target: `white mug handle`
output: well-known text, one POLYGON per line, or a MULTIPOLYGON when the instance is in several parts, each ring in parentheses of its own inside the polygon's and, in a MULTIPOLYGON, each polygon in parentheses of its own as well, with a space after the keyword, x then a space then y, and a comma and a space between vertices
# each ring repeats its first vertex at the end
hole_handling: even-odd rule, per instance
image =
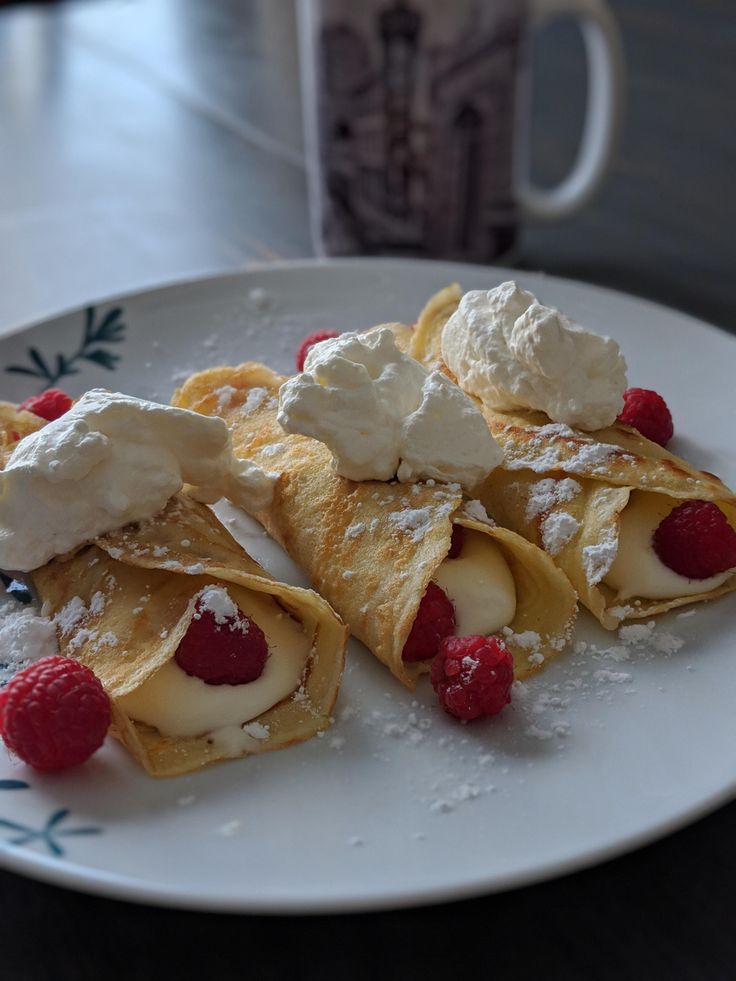
POLYGON ((536 188, 530 182, 527 174, 521 175, 516 194, 524 217, 549 220, 566 217, 586 203, 595 192, 601 183, 611 159, 619 128, 623 98, 624 66, 620 34, 615 20, 603 0, 532 0, 531 7, 532 28, 538 28, 552 17, 562 14, 572 14, 580 19, 587 58, 588 74, 588 90, 584 126, 576 161, 570 174, 558 185, 549 189, 536 188))

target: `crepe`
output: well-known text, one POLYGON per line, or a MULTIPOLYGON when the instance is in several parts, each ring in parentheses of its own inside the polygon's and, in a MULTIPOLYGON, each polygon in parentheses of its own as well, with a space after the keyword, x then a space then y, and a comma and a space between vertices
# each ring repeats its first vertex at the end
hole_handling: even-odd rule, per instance
MULTIPOLYGON (((553 423, 544 413, 535 411, 500 411, 476 400, 493 434, 504 451, 504 462, 474 492, 499 522, 544 548, 546 531, 577 522, 578 529, 567 542, 560 544, 560 536, 551 536, 555 562, 567 574, 580 599, 606 629, 616 629, 623 620, 647 618, 685 604, 713 599, 736 588, 736 574, 718 589, 659 601, 633 596, 623 601, 602 581, 618 544, 620 518, 633 492, 662 495, 678 500, 707 500, 716 504, 736 528, 736 497, 716 476, 696 468, 620 422, 591 434, 553 423), (570 491, 570 480, 580 487, 569 500, 554 500, 570 491), (552 480, 555 484, 540 486, 542 480, 552 480)), ((402 326, 395 329, 397 344, 427 367, 436 367, 455 378, 442 360, 441 339, 444 326, 462 298, 462 289, 455 283, 431 297, 420 316, 413 332, 402 326)))
MULTIPOLYGON (((112 699, 112 732, 151 775, 159 777, 180 775, 225 758, 278 749, 303 741, 328 726, 340 683, 347 630, 325 601, 313 592, 277 582, 239 547, 206 506, 177 494, 157 517, 102 537, 68 555, 57 557, 32 575, 46 615, 56 616, 61 654, 77 659, 93 670, 112 699), (214 584, 226 587, 234 601, 250 592, 273 598, 273 616, 288 615, 299 620, 311 644, 301 682, 291 694, 251 721, 247 730, 257 734, 234 750, 208 734, 186 737, 163 736, 156 728, 131 719, 123 708, 125 700, 172 659, 194 615, 196 595, 206 586, 214 584)), ((268 623, 258 622, 268 635, 268 623)))
POLYGON ((38 430, 45 424, 45 420, 28 411, 19 409, 12 403, 0 401, 0 469, 5 466, 9 457, 20 439, 38 430))
POLYGON ((517 607, 505 639, 514 657, 516 678, 527 677, 563 648, 571 632, 576 610, 575 592, 547 555, 516 534, 479 519, 480 508, 468 510, 458 485, 369 481, 353 482, 336 474, 328 448, 316 439, 284 433, 277 421, 278 389, 285 379, 257 362, 213 369, 192 376, 174 395, 173 404, 224 418, 232 430, 234 453, 279 474, 271 507, 254 515, 309 576, 313 585, 348 623, 352 631, 404 686, 413 687, 421 674, 430 670, 430 662, 404 662, 401 656, 425 591, 450 548, 453 522, 488 537, 498 544, 511 571, 516 589, 517 607))
MULTIPOLYGON (((32 574, 45 614, 56 618, 60 653, 78 659, 93 670, 112 698, 112 732, 151 775, 176 776, 224 758, 277 749, 305 740, 328 725, 341 678, 347 630, 325 601, 313 592, 277 582, 241 549, 206 506, 177 494, 153 520, 127 526, 53 560, 32 574), (286 683, 269 709, 247 717, 245 733, 237 726, 187 737, 164 735, 152 725, 136 720, 128 709, 151 679, 165 678, 178 647, 195 615, 198 594, 207 586, 222 586, 239 608, 255 603, 259 610, 256 622, 268 636, 295 637, 305 652, 303 667, 291 651, 286 683), (284 620, 291 631, 273 624, 284 620), (293 675, 293 691, 287 691, 293 675)), ((5 465, 19 439, 41 428, 46 421, 9 403, 0 403, 0 470, 5 465)), ((210 686, 191 678, 195 704, 214 689, 240 690, 240 686, 210 686)), ((283 662, 283 646, 272 645, 263 674, 283 662)), ((161 702, 176 696, 159 683, 161 702)), ((175 678, 188 677, 177 668, 175 678)))

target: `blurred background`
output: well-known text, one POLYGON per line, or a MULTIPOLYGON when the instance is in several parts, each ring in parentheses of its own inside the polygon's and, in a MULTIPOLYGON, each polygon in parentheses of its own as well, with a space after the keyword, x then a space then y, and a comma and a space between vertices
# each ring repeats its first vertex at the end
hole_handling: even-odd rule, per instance
MULTIPOLYGON (((105 295, 205 273, 241 269, 249 263, 314 255, 309 223, 294 2, 287 0, 79 0, 41 4, 0 2, 0 328, 8 328, 105 295)), ((524 223, 513 264, 611 286, 674 305, 736 332, 734 260, 736 137, 732 114, 736 92, 736 13, 732 0, 609 0, 623 36, 627 81, 625 117, 613 164, 598 196, 574 217, 548 224, 524 223)), ((565 174, 575 156, 585 104, 585 58, 579 29, 564 17, 541 30, 532 47, 532 171, 536 181, 551 185, 565 174)))

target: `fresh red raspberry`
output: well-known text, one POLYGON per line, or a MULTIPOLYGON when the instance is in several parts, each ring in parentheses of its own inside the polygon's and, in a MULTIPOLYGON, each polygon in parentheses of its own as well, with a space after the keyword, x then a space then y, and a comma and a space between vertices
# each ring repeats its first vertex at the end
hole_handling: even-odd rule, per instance
POLYGON ((419 606, 416 617, 402 653, 402 660, 409 662, 423 661, 433 657, 437 652, 441 639, 455 632, 455 608, 444 591, 436 583, 430 582, 419 606))
POLYGON ((631 388, 624 392, 624 408, 616 420, 636 429, 648 439, 664 447, 673 435, 673 425, 671 413, 664 399, 656 391, 639 388, 631 388))
POLYGON ((454 524, 452 530, 451 542, 449 550, 446 557, 449 559, 455 559, 460 555, 464 543, 465 535, 465 530, 463 526, 454 524))
POLYGON ((450 714, 460 719, 471 720, 479 717, 497 715, 510 700, 510 691, 514 676, 512 656, 499 637, 465 636, 461 637, 447 637, 441 641, 437 655, 432 664, 431 680, 441 705, 450 714))
POLYGON ((736 567, 736 531, 729 523, 725 515, 714 503, 701 500, 690 500, 674 508, 655 530, 653 537, 653 546, 662 563, 678 574, 691 579, 706 579, 736 567))
POLYGON ((89 668, 72 659, 60 656, 51 656, 42 659, 17 673, 0 693, 0 733, 7 747, 27 764, 41 771, 55 771, 83 763, 102 745, 110 722, 110 701, 100 681, 89 668))
POLYGON ((38 395, 30 397, 20 404, 19 409, 29 411, 48 421, 54 421, 67 412, 72 407, 72 398, 61 390, 52 388, 46 390, 38 395))
POLYGON ((238 610, 235 618, 219 618, 223 622, 218 622, 215 613, 203 607, 198 599, 195 614, 174 656, 175 661, 187 674, 199 678, 209 685, 235 685, 246 684, 256 680, 262 674, 268 655, 268 646, 264 633, 252 619, 238 610))
POLYGON ((59 388, 48 388, 39 395, 32 395, 17 407, 44 419, 48 422, 52 422, 62 416, 72 408, 72 399, 59 388))
POLYGON ((312 346, 328 339, 340 336, 339 332, 327 330, 316 331, 307 336, 301 343, 296 354, 296 363, 297 371, 302 372, 304 369, 304 363, 308 352, 312 346))

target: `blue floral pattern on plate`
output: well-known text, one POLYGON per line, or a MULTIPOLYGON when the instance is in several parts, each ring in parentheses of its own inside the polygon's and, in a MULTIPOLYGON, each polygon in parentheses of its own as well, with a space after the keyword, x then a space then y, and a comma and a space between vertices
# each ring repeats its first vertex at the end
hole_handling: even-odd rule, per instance
MULTIPOLYGON (((61 827, 71 811, 66 808, 60 808, 51 813, 44 825, 38 829, 0 817, 0 829, 10 833, 10 837, 4 838, 7 844, 18 846, 39 843, 43 843, 51 854, 58 857, 64 856, 65 849, 58 839, 62 837, 97 835, 103 832, 99 826, 61 827)), ((0 790, 19 790, 30 789, 30 785, 25 781, 13 779, 1 779, 0 790)))
MULTIPOLYGON (((119 344, 125 341, 126 327, 121 306, 115 306, 98 316, 97 307, 91 306, 85 309, 83 333, 79 347, 70 355, 58 353, 52 358, 43 355, 36 346, 28 347, 28 365, 13 364, 5 367, 6 372, 41 379, 42 389, 54 387, 62 378, 78 374, 81 368, 80 361, 91 363, 110 371, 115 370, 122 356, 108 349, 110 345, 119 344)), ((42 827, 37 828, 5 818, 0 818, 0 831, 6 831, 5 844, 18 846, 42 843, 53 856, 63 857, 66 851, 59 839, 64 837, 98 835, 103 832, 99 826, 67 827, 64 823, 71 812, 66 808, 60 808, 52 812, 42 827)), ((14 791, 31 789, 27 781, 16 779, 0 779, 0 791, 14 791)), ((8 588, 14 584, 8 577, 3 576, 3 584, 8 588)), ((26 603, 26 598, 18 595, 19 600, 26 603)))
POLYGON ((69 355, 57 353, 52 360, 44 356, 35 345, 28 348, 29 365, 10 365, 5 368, 6 372, 34 377, 42 380, 43 389, 53 387, 64 377, 79 374, 79 361, 86 361, 111 371, 115 370, 122 356, 108 349, 109 345, 125 342, 126 325, 123 320, 123 308, 116 305, 99 318, 94 306, 86 307, 83 334, 80 345, 76 351, 69 355))

